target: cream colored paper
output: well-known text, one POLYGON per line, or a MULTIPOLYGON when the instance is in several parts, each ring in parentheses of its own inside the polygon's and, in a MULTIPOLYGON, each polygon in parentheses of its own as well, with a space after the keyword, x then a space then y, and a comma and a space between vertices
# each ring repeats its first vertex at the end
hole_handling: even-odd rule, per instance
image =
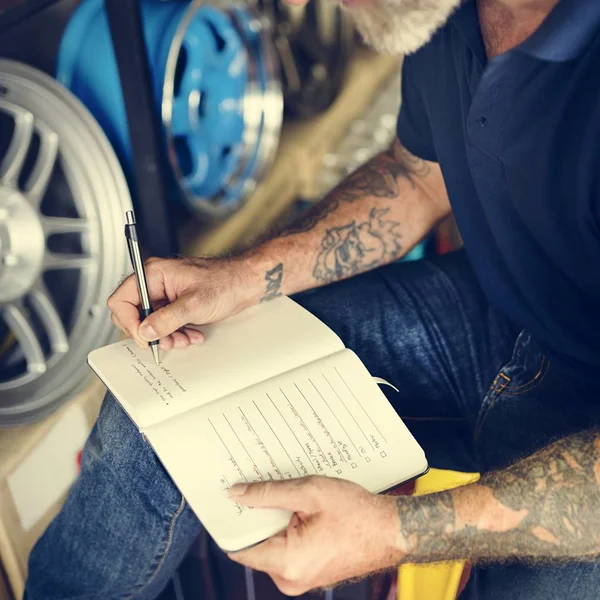
POLYGON ((285 528, 291 514, 280 510, 250 509, 233 503, 228 497, 228 489, 236 482, 279 480, 314 475, 342 478, 359 484, 373 492, 380 492, 419 475, 428 468, 423 452, 359 359, 350 350, 344 350, 261 383, 148 428, 145 433, 166 468, 208 531, 223 549, 233 551, 252 545, 285 528))
POLYGON ((224 322, 202 328, 207 340, 202 346, 166 353, 160 367, 153 364, 150 351, 140 349, 128 340, 92 352, 87 360, 145 435, 184 496, 217 543, 225 550, 234 551, 255 544, 286 527, 290 513, 271 509, 251 509, 232 503, 227 491, 235 482, 277 480, 316 475, 348 479, 376 493, 420 475, 428 468, 424 454, 377 385, 387 383, 370 375, 355 353, 345 349, 340 339, 323 323, 288 298, 283 297, 248 310, 224 322))
POLYGON ((202 405, 276 375, 343 349, 342 341, 326 326, 306 310, 288 298, 282 297, 247 310, 221 323, 202 327, 206 340, 203 345, 162 353, 163 360, 160 366, 155 365, 149 350, 141 349, 130 340, 118 342, 91 352, 88 358, 89 364, 141 429, 197 406, 202 405))

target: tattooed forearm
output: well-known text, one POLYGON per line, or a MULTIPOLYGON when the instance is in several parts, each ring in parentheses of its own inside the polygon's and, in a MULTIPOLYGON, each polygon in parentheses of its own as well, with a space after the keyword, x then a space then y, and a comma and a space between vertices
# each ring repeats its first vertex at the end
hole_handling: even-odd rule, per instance
POLYGON ((399 196, 399 178, 407 180, 414 190, 416 180, 427 177, 431 168, 425 161, 412 155, 397 142, 391 148, 375 157, 348 177, 321 202, 302 218, 279 234, 283 236, 304 232, 312 229, 330 214, 338 209, 342 203, 350 203, 370 197, 384 199, 393 199, 399 196))
MULTIPOLYGON (((489 490, 499 504, 522 518, 517 526, 503 533, 506 542, 516 550, 521 546, 524 553, 554 557, 580 557, 600 554, 600 430, 592 430, 560 441, 498 473, 491 473, 482 480, 482 488, 489 490)), ((493 552, 493 545, 488 551, 493 552)))
POLYGON ((600 556, 600 430, 592 430, 563 439, 499 472, 487 474, 480 482, 464 488, 417 498, 399 497, 398 508, 402 535, 409 552, 407 560, 422 562, 463 558, 479 561, 523 560, 527 561, 586 560, 600 556))
POLYGON ((277 293, 290 295, 374 268, 402 257, 405 252, 419 243, 451 209, 440 167, 412 156, 398 145, 380 154, 350 177, 302 220, 283 232, 273 231, 244 250, 244 258, 254 275, 256 302, 260 300, 265 291, 264 287, 258 287, 268 271, 269 298, 274 285, 277 293), (279 273, 270 271, 280 262, 285 265, 285 276, 279 281, 279 273))
POLYGON ((260 302, 271 300, 281 295, 281 290, 283 278, 283 263, 280 263, 265 273, 265 280, 267 284, 265 293, 261 299, 260 302))
POLYGON ((331 282, 352 276, 356 274, 390 262, 400 255, 402 247, 400 243, 400 235, 397 231, 399 223, 385 218, 390 209, 371 209, 368 221, 358 223, 354 221, 346 225, 329 229, 325 233, 313 272, 313 277, 320 282, 331 282))

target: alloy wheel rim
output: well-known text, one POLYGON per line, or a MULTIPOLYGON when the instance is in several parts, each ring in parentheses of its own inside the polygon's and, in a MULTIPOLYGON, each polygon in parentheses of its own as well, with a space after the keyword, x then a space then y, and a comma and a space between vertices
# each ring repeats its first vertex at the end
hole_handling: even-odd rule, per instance
POLYGON ((129 191, 113 151, 98 125, 77 99, 55 81, 37 70, 12 61, 0 60, 0 114, 3 136, 0 140, 0 425, 24 422, 48 414, 86 382, 89 371, 85 359, 88 351, 113 339, 115 333, 104 301, 127 269, 125 240, 122 229, 124 211, 131 208, 129 191))

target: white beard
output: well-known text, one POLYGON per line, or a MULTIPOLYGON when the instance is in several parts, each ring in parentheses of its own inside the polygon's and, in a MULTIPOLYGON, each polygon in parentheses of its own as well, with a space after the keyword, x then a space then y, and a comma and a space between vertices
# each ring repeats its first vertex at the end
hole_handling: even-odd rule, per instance
POLYGON ((461 4, 462 0, 373 0, 368 5, 343 7, 353 18, 357 28, 366 43, 379 52, 387 54, 400 55, 409 54, 415 51, 428 42, 436 31, 446 22, 453 11, 461 4))

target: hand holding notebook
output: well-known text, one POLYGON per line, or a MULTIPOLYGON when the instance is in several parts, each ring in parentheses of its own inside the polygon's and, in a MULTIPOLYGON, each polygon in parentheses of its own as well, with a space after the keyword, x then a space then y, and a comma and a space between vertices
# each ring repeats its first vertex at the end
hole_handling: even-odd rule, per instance
POLYGON ((167 353, 159 367, 131 341, 120 342, 91 352, 88 362, 140 429, 204 526, 223 549, 232 552, 255 544, 287 527, 291 512, 272 509, 250 509, 229 499, 228 490, 234 483, 286 479, 315 475, 348 479, 377 494, 427 471, 425 455, 359 359, 330 329, 290 299, 283 297, 247 310, 223 322, 203 327, 205 344, 167 353))

